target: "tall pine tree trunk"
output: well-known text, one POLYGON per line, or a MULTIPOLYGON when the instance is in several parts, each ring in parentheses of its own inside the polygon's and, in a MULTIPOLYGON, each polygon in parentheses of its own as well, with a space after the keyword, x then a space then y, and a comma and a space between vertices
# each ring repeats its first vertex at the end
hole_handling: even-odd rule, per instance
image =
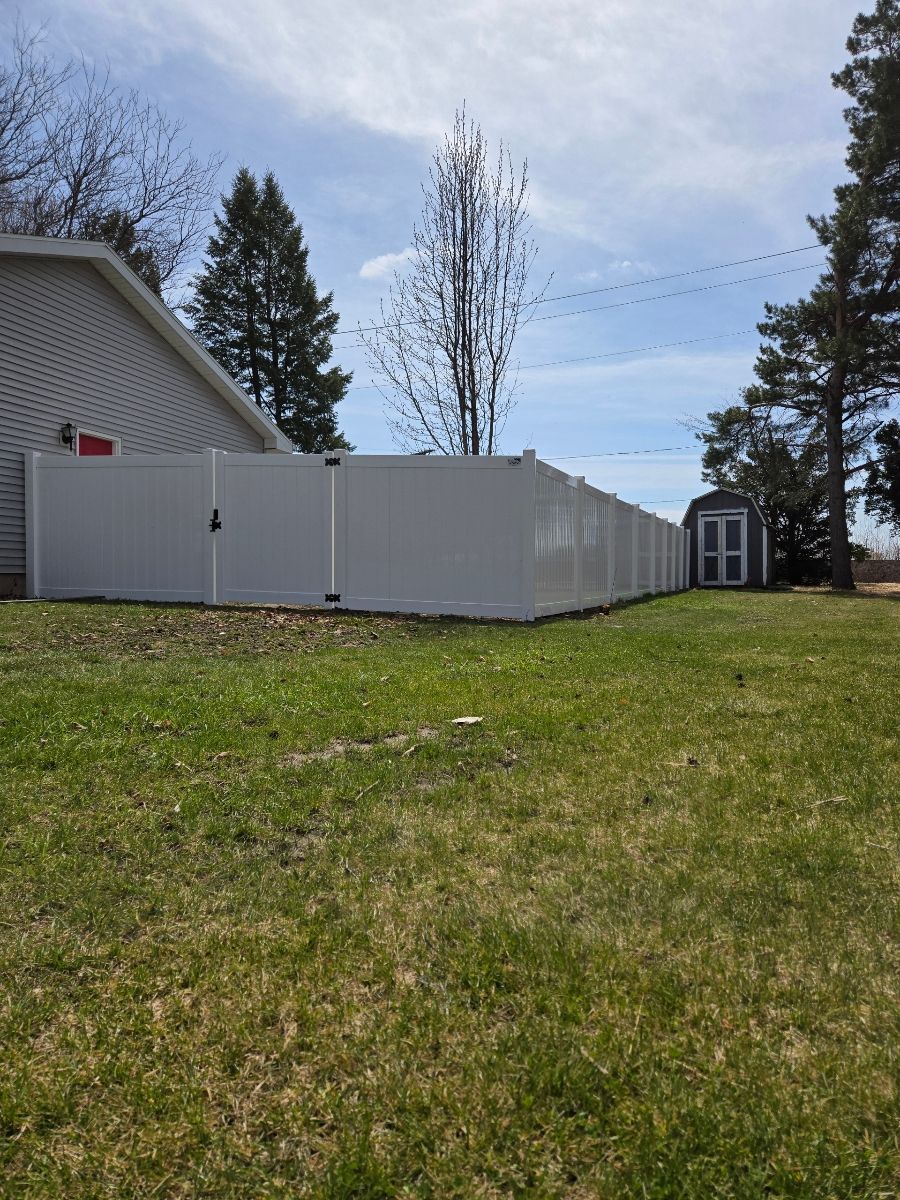
POLYGON ((826 409, 826 449, 832 584, 833 588, 854 589, 852 572, 849 537, 846 513, 846 475, 843 436, 844 394, 844 369, 837 365, 829 376, 826 409))

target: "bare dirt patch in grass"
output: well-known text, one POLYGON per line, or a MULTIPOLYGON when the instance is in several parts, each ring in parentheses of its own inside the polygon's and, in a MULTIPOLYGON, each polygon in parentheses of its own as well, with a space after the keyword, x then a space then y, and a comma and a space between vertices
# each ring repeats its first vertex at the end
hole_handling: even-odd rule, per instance
POLYGON ((308 653, 331 647, 342 649, 376 647, 383 641, 402 640, 411 636, 416 623, 403 624, 389 617, 292 608, 208 608, 188 605, 178 606, 60 602, 30 606, 29 620, 4 647, 22 653, 37 651, 93 654, 107 658, 167 659, 192 655, 227 657, 234 654, 308 653))
POLYGON ((439 737, 438 730, 424 726, 417 729, 414 734, 400 732, 366 740, 336 739, 320 750, 291 753, 284 757, 284 764, 294 767, 301 766, 309 762, 326 761, 354 753, 367 753, 377 747, 385 747, 389 749, 401 749, 408 746, 410 742, 414 743, 409 749, 415 749, 416 741, 421 744, 439 737))

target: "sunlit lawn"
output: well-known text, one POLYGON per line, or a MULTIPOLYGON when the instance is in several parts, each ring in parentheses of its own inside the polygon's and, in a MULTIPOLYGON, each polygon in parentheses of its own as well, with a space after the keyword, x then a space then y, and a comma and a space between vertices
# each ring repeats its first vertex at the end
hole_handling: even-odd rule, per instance
POLYGON ((611 616, 520 626, 346 615, 78 604, 0 604, 0 1194, 5 1197, 652 1197, 890 1197, 898 1184, 897 810, 900 797, 900 602, 828 593, 691 593, 616 609, 611 616))

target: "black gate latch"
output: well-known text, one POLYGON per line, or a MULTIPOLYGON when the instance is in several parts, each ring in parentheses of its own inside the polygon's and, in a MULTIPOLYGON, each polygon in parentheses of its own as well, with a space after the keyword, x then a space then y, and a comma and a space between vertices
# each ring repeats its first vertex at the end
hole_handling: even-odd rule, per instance
POLYGON ((209 523, 209 528, 212 533, 222 528, 222 523, 219 517, 219 512, 218 508, 214 508, 212 518, 209 523))
POLYGON ((339 603, 341 598, 340 593, 326 593, 325 596, 325 603, 339 603))
POLYGON ((341 458, 336 456, 334 457, 325 457, 324 462, 325 467, 333 467, 341 465, 341 458))

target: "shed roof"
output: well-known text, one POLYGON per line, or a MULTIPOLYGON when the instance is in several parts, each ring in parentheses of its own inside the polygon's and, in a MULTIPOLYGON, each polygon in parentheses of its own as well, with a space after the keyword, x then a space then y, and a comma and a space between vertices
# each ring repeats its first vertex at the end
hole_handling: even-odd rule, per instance
POLYGON ((98 242, 7 234, 0 234, 0 255, 30 256, 88 261, 189 364, 261 437, 266 450, 290 453, 293 448, 290 441, 251 399, 171 311, 122 260, 107 244, 98 242))
POLYGON ((745 501, 754 508, 765 526, 770 527, 770 523, 759 505, 752 497, 729 488, 717 487, 691 500, 682 519, 681 526, 685 525, 694 505, 703 500, 718 493, 728 493, 745 501))

